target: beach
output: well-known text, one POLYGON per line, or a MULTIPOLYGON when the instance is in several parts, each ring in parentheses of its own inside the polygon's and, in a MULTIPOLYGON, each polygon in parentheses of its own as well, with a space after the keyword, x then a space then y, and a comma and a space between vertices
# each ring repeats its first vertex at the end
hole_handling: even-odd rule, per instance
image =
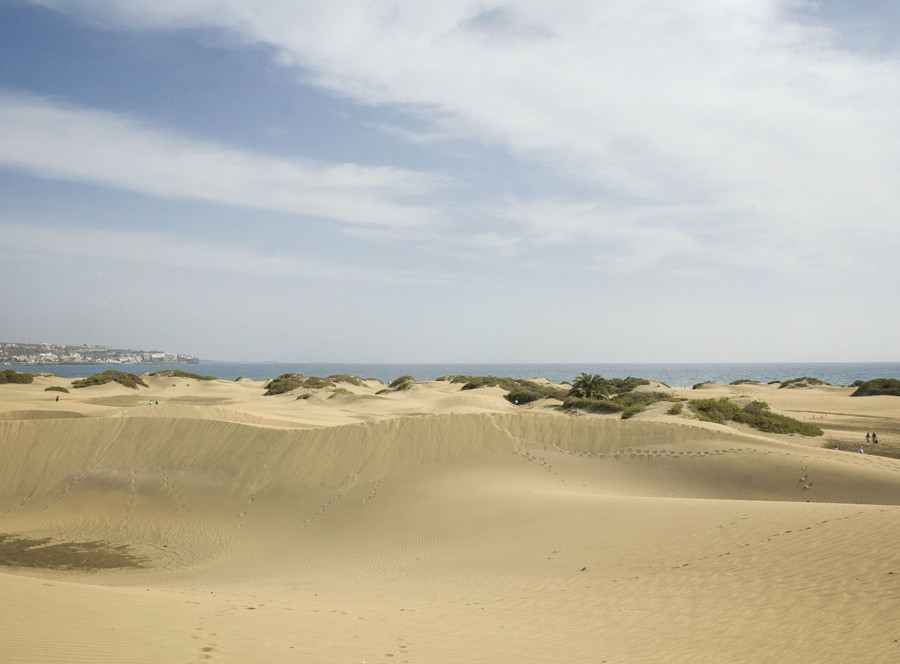
POLYGON ((71 379, 41 374, 31 384, 0 387, 0 662, 190 662, 419 663, 895 662, 900 658, 900 458, 900 397, 851 397, 853 387, 707 384, 697 389, 645 386, 681 399, 727 398, 768 403, 774 411, 820 427, 824 436, 767 434, 736 423, 715 425, 661 401, 625 421, 616 414, 564 411, 552 399, 516 406, 498 386, 469 390, 449 381, 413 381, 403 390, 372 380, 265 396, 266 380, 200 380, 160 372, 135 389, 114 383, 75 389, 71 379), (868 431, 878 432, 878 446, 865 442, 868 431))

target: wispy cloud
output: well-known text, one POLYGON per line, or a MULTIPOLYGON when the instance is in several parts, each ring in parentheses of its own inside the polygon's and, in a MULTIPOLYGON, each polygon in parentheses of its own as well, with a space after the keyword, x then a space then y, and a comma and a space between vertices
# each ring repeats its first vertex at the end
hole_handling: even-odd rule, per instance
POLYGON ((446 178, 390 167, 365 167, 352 164, 328 164, 307 160, 279 158, 197 140, 153 127, 119 114, 64 105, 41 97, 0 90, 0 166, 44 178, 86 182, 168 198, 179 198, 289 213, 346 224, 398 230, 428 226, 441 220, 440 212, 414 200, 447 183, 446 178))
MULTIPOLYGON (((159 1, 42 0, 42 4, 89 16, 91 20, 146 27, 213 26, 276 49, 282 62, 298 66, 308 81, 365 104, 389 104, 405 110, 434 131, 397 129, 394 134, 418 141, 434 136, 476 139, 552 169, 596 193, 576 199, 551 223, 525 213, 536 237, 560 242, 632 231, 633 248, 646 258, 707 247, 710 252, 728 249, 710 240, 725 227, 742 236, 748 224, 756 228, 754 255, 764 260, 766 243, 775 243, 789 253, 837 251, 844 235, 862 230, 890 231, 900 211, 900 190, 896 186, 900 148, 900 62, 839 49, 836 33, 794 19, 789 0, 673 3, 647 0, 625 3, 572 0, 551 4, 536 0, 503 5, 476 0, 412 4, 401 11, 391 1, 338 3, 231 0, 159 1), (658 210, 652 233, 635 230, 648 209, 658 210)), ((140 147, 185 165, 174 177, 133 167, 138 184, 123 184, 180 196, 204 190, 210 198, 325 216, 353 223, 396 226, 434 220, 435 211, 398 204, 393 197, 434 186, 429 177, 391 170, 327 169, 324 174, 293 163, 259 163, 259 157, 178 142, 149 132, 156 147, 140 147), (197 183, 192 162, 202 162, 212 176, 197 183), (333 191, 350 191, 347 203, 335 202, 333 191), (326 180, 325 195, 311 182, 326 180), (299 193, 285 183, 300 181, 299 193), (374 191, 391 193, 386 201, 374 191)), ((102 123, 132 140, 146 131, 105 115, 102 123)), ((86 177, 116 181, 117 163, 86 177)), ((49 149, 36 168, 49 171, 59 155, 49 149)), ((45 114, 28 133, 58 124, 45 114)), ((83 118, 78 112, 52 109, 68 122, 83 118)), ((48 143, 73 140, 57 131, 48 143)))
MULTIPOLYGON (((339 3, 231 0, 110 0, 40 0, 42 4, 111 24, 158 28, 197 26, 221 28, 243 40, 271 45, 283 64, 296 66, 308 82, 363 104, 387 104, 416 117, 416 131, 400 128, 393 133, 417 142, 431 136, 472 138, 555 172, 584 194, 516 202, 496 218, 504 224, 513 215, 522 218, 528 241, 535 242, 611 241, 636 257, 627 264, 659 263, 667 256, 760 265, 792 255, 798 265, 824 268, 846 262, 841 256, 876 236, 897 242, 896 220, 900 212, 900 162, 900 61, 846 49, 835 27, 816 26, 792 13, 799 5, 793 0, 703 0, 687 3, 638 0, 629 3, 568 0, 551 4, 538 0, 504 4, 470 0, 411 4, 401 10, 390 0, 339 3)), ((377 199, 369 170, 358 176, 368 183, 352 191, 346 209, 303 186, 297 196, 268 180, 250 188, 220 163, 226 187, 215 196, 226 201, 231 188, 244 203, 306 210, 356 224, 398 226, 435 218, 435 211, 396 204, 407 177, 427 190, 429 178, 386 170, 388 200, 377 199), (274 196, 252 193, 274 188, 274 196), (380 205, 362 204, 374 197, 380 205)), ((332 177, 343 184, 346 174, 338 170, 332 177)), ((245 161, 228 153, 222 161, 245 161)))
POLYGON ((161 268, 173 268, 249 276, 286 278, 324 282, 365 282, 439 285, 454 282, 452 277, 432 273, 427 275, 411 270, 331 261, 320 256, 295 252, 253 250, 231 244, 195 240, 168 233, 112 230, 86 227, 74 229, 34 225, 0 220, 0 253, 8 253, 12 256, 26 254, 51 257, 62 257, 102 261, 123 261, 161 268))

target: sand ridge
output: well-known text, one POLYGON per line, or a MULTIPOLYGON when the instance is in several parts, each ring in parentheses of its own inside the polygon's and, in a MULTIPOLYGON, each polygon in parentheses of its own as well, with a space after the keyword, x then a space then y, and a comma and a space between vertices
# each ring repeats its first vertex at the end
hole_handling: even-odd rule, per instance
POLYGON ((263 383, 155 377, 137 391, 111 384, 57 395, 43 388, 70 382, 44 376, 31 384, 0 387, 0 539, 27 558, 26 544, 56 565, 0 567, 0 662, 172 661, 371 662, 623 662, 894 661, 900 652, 896 607, 900 580, 900 460, 831 449, 830 442, 857 441, 859 422, 876 428, 887 445, 899 424, 891 397, 851 398, 847 387, 779 390, 774 386, 746 385, 672 391, 685 397, 748 396, 827 429, 825 439, 780 436, 704 423, 654 407, 627 422, 612 416, 565 414, 547 403, 515 408, 496 387, 462 392, 459 385, 436 381, 378 395, 383 384, 341 385, 354 394, 333 396, 330 389, 263 397, 263 383), (90 567, 90 554, 107 551, 129 556, 140 566, 90 567))

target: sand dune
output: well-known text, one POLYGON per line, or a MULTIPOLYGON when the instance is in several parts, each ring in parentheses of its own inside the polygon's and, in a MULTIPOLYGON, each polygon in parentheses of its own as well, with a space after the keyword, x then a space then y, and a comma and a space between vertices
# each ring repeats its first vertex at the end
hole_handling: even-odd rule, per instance
POLYGON ((375 383, 338 397, 323 389, 299 401, 297 393, 264 398, 262 383, 155 378, 137 392, 113 384, 60 395, 42 390, 62 379, 42 378, 32 385, 0 385, 0 560, 0 661, 7 662, 640 662, 894 662, 900 654, 896 612, 900 579, 900 460, 832 450, 830 442, 859 439, 858 423, 875 424, 888 440, 898 424, 892 398, 851 399, 845 387, 783 391, 771 386, 711 386, 688 397, 751 395, 781 411, 826 425, 826 440, 759 434, 650 410, 631 420, 564 414, 548 406, 512 407, 497 388, 460 392, 458 385, 436 382, 378 396, 375 383))

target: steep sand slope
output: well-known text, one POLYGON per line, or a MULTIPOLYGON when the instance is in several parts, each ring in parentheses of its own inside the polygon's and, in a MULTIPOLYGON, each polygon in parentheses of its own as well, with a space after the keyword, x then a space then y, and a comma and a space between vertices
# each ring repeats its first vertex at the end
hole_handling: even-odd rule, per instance
POLYGON ((203 395, 184 386, 180 398, 217 396, 214 404, 179 402, 122 406, 87 402, 133 396, 119 388, 69 397, 63 409, 84 417, 20 417, 14 414, 48 409, 41 387, 0 392, 0 460, 0 534, 64 542, 60 560, 74 565, 88 555, 81 543, 91 541, 113 553, 119 545, 142 560, 143 567, 100 570, 6 567, 0 577, 0 662, 499 662, 800 662, 895 662, 900 653, 897 613, 900 573, 900 461, 848 453, 655 415, 635 420, 567 416, 546 409, 516 410, 491 391, 468 395, 440 384, 374 401, 359 397, 261 400, 258 388, 205 386, 203 395), (353 403, 372 417, 362 423, 353 403))

